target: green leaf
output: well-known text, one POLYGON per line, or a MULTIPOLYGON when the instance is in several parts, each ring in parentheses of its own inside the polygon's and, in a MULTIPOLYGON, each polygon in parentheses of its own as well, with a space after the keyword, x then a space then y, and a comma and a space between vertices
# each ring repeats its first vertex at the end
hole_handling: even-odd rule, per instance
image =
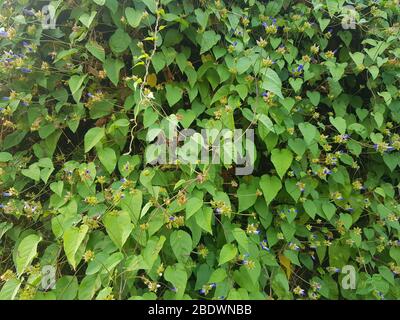
POLYGON ((239 201, 239 205, 238 212, 241 212, 246 210, 255 204, 255 203, 257 199, 257 195, 256 193, 257 189, 255 185, 254 184, 248 185, 242 183, 238 189, 237 192, 238 199, 239 201))
POLYGON ((187 273, 183 264, 179 263, 178 263, 173 266, 168 266, 165 271, 164 276, 165 280, 169 281, 173 286, 175 292, 175 298, 179 300, 180 298, 181 300, 184 295, 188 277, 187 273))
POLYGON ((151 60, 153 67, 156 73, 158 73, 164 68, 166 64, 166 59, 165 61, 164 54, 161 52, 156 52, 151 60))
POLYGON ((62 197, 62 194, 64 186, 64 182, 62 181, 58 181, 50 184, 50 189, 56 194, 60 197, 62 197))
POLYGON ((135 223, 140 219, 140 215, 142 207, 143 199, 143 195, 142 191, 136 189, 124 195, 126 196, 120 201, 121 210, 122 209, 128 212, 130 216, 132 221, 135 223))
POLYGON ((87 13, 82 14, 79 18, 79 21, 81 21, 83 25, 84 25, 89 29, 97 13, 96 11, 92 11, 90 15, 87 13))
POLYGON ((183 91, 181 88, 175 85, 169 84, 168 84, 165 86, 166 90, 166 96, 168 103, 171 107, 176 104, 176 103, 182 99, 183 91))
POLYGON ((304 137, 306 144, 310 146, 311 142, 313 142, 318 132, 317 128, 313 125, 309 123, 300 123, 298 126, 300 130, 304 137))
POLYGON ((30 234, 21 240, 16 251, 15 258, 15 264, 18 277, 25 272, 26 268, 30 265, 32 261, 35 257, 37 253, 37 247, 39 243, 42 239, 39 235, 34 234, 30 234))
POLYGON ((279 150, 280 149, 273 149, 271 153, 271 160, 277 172, 281 179, 282 179, 284 175, 290 167, 293 159, 293 155, 291 151, 287 149, 283 149, 279 150))
POLYGON ((195 10, 195 14, 197 21, 201 27, 202 29, 206 29, 207 23, 208 23, 209 13, 201 10, 200 8, 199 8, 195 10))
POLYGON ((126 241, 133 230, 134 226, 131 222, 131 219, 127 211, 121 210, 123 211, 114 211, 106 213, 103 219, 103 222, 106 229, 107 233, 111 239, 117 246, 121 250, 126 241))
POLYGON ((203 205, 203 200, 195 197, 193 197, 189 199, 186 204, 186 219, 188 219, 198 211, 200 210, 203 205))
POLYGON ((236 247, 232 244, 225 244, 222 248, 220 253, 219 260, 219 265, 221 265, 225 263, 234 259, 237 255, 238 251, 236 247))
POLYGON ((120 60, 117 59, 107 58, 104 63, 104 69, 106 72, 107 76, 115 86, 117 86, 119 82, 119 78, 120 70, 124 67, 124 63, 120 60))
POLYGON ((319 104, 321 95, 320 94, 318 91, 307 91, 307 93, 306 93, 311 102, 314 106, 318 106, 319 104))
POLYGON ((204 206, 195 214, 195 217, 197 225, 204 230, 209 233, 212 234, 212 229, 211 225, 212 221, 213 211, 210 207, 204 206))
POLYGON ((341 135, 345 134, 346 130, 346 122, 343 118, 339 117, 333 118, 334 117, 329 117, 329 119, 332 125, 338 130, 341 135))
POLYGON ((265 199, 268 205, 274 200, 280 190, 281 190, 282 186, 281 182, 279 178, 275 176, 263 175, 260 180, 259 184, 262 191, 265 199))
POLYGON ((214 46, 217 44, 221 37, 220 35, 215 33, 216 32, 211 30, 207 31, 206 31, 202 34, 201 39, 200 46, 201 44, 200 54, 202 54, 207 51, 208 51, 214 46))
POLYGON ((400 263, 400 248, 398 247, 391 247, 389 251, 389 254, 392 259, 399 265, 400 263))
POLYGON ((109 173, 111 174, 114 170, 117 163, 117 157, 115 151, 111 148, 103 148, 105 149, 101 149, 98 151, 98 155, 101 162, 109 173))
POLYGON ((284 98, 281 91, 282 85, 281 79, 279 77, 277 73, 273 70, 269 68, 266 70, 262 84, 263 89, 264 89, 271 92, 275 94, 279 97, 283 99, 284 98))
POLYGON ((79 249, 88 231, 88 226, 83 224, 79 227, 71 227, 64 232, 63 237, 64 251, 68 261, 75 271, 77 265, 80 261, 82 257, 82 252, 78 252, 79 249))
POLYGON ((121 29, 118 29, 110 38, 109 42, 111 50, 116 53, 121 53, 125 51, 129 46, 131 40, 130 36, 126 32, 121 29))
POLYGON ((304 144, 304 140, 299 138, 295 138, 297 139, 290 139, 288 142, 288 146, 298 155, 302 157, 306 150, 306 145, 304 144))
POLYGON ((179 231, 174 231, 170 236, 170 244, 173 252, 178 261, 178 262, 182 262, 185 263, 189 258, 190 254, 192 250, 192 239, 190 235, 186 232, 182 230, 177 230, 179 231))
POLYGON ((242 57, 238 60, 236 68, 239 75, 247 71, 251 68, 252 64, 252 60, 248 57, 242 57))
POLYGON ((104 127, 96 127, 89 129, 89 131, 85 134, 84 141, 84 148, 86 153, 90 151, 105 135, 105 131, 104 127))
POLYGON ((11 160, 12 160, 13 156, 10 153, 6 152, 0 152, 0 162, 7 162, 11 160))
POLYGON ((315 218, 317 212, 317 208, 315 204, 312 200, 306 200, 303 204, 303 206, 307 214, 313 219, 315 218))
POLYGON ((80 75, 75 75, 70 78, 68 82, 72 95, 74 99, 77 103, 79 102, 84 88, 82 86, 87 76, 85 73, 85 75, 78 76, 80 75))
POLYGON ((384 153, 382 157, 383 157, 384 163, 387 165, 391 172, 393 172, 395 168, 399 165, 400 165, 400 158, 398 154, 392 153, 384 153))
POLYGON ((102 62, 104 63, 105 61, 105 52, 104 48, 94 41, 89 41, 85 46, 86 49, 94 56, 102 62))
POLYGON ((336 209, 335 205, 327 201, 324 201, 322 205, 322 209, 324 213, 328 220, 331 220, 334 215, 335 215, 336 209))
POLYGON ((271 119, 266 115, 265 114, 261 114, 259 117, 259 122, 260 122, 271 132, 275 132, 273 125, 273 123, 271 119))
POLYGON ((300 90, 303 84, 303 79, 299 78, 293 79, 295 78, 289 78, 289 82, 292 87, 297 94, 300 90))
POLYGON ((28 169, 22 169, 21 172, 23 175, 38 182, 40 179, 40 173, 41 173, 40 169, 37 164, 38 163, 33 163, 35 164, 30 165, 28 169))
POLYGON ((141 21, 143 13, 134 9, 135 8, 127 7, 125 10, 125 15, 130 26, 134 28, 138 27, 141 21))
POLYGON ((5 282, 2 287, 0 293, 0 300, 13 300, 15 299, 17 295, 22 282, 21 280, 16 278, 12 278, 5 282))
POLYGON ((148 8, 152 13, 156 13, 157 8, 157 4, 156 0, 142 0, 142 1, 148 8))

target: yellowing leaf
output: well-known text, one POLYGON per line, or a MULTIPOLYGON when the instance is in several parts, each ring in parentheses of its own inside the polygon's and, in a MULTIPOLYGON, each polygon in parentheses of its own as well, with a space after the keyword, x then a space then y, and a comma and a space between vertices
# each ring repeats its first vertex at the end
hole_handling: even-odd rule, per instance
POLYGON ((147 83, 149 86, 154 87, 157 85, 157 78, 156 74, 152 73, 147 76, 147 83))
POLYGON ((291 261, 285 256, 281 254, 279 254, 279 259, 280 263, 286 270, 286 274, 288 279, 290 279, 292 271, 291 268, 291 261))

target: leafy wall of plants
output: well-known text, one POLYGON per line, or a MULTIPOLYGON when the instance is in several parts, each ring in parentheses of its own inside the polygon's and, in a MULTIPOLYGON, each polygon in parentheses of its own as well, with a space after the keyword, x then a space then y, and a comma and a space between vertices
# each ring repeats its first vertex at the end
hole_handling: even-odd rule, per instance
POLYGON ((0 122, 0 299, 400 299, 399 185, 400 145, 400 91, 399 0, 359 1, 346 4, 344 0, 264 1, 113 0, 0 1, 1 80, 0 122), (252 175, 236 176, 234 166, 178 163, 152 166, 145 163, 144 154, 152 145, 145 137, 154 128, 167 128, 170 121, 198 131, 205 128, 255 130, 256 158, 252 175), (356 269, 356 289, 344 289, 342 267, 350 265, 356 269), (342 27, 347 4, 355 7, 355 28, 342 27), (43 277, 55 276, 56 288, 43 290, 43 277), (54 13, 55 27, 46 16, 46 12, 54 13), (43 275, 43 268, 51 266, 53 271, 43 275))

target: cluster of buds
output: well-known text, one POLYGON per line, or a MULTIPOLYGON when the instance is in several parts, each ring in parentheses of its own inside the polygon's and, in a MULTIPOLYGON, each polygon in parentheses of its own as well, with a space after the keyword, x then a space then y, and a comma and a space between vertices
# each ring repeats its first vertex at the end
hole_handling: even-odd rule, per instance
POLYGON ((100 216, 92 217, 84 216, 83 219, 83 224, 87 225, 88 226, 90 230, 98 229, 100 227, 99 222, 98 220, 100 216))
POLYGON ((260 230, 258 229, 258 225, 256 225, 253 223, 250 224, 249 223, 246 229, 246 233, 249 234, 253 234, 257 235, 260 234, 260 230))
POLYGON ((266 33, 269 34, 276 34, 278 30, 278 27, 276 25, 276 19, 273 19, 272 22, 273 23, 269 25, 265 22, 262 23, 262 25, 264 28, 266 33))
POLYGON ((92 250, 88 250, 84 253, 83 258, 85 262, 89 262, 93 260, 95 258, 95 254, 92 250))
POLYGON ((157 292, 158 288, 159 288, 162 286, 155 281, 151 281, 144 277, 143 276, 143 281, 146 286, 147 286, 149 291, 152 292, 157 292))
POLYGON ((297 286, 297 287, 293 289, 293 293, 300 296, 305 296, 305 290, 303 289, 299 286, 297 286))
POLYGON ((0 277, 0 280, 3 281, 7 281, 11 279, 16 278, 16 274, 10 269, 6 270, 0 277))
POLYGON ((23 209, 27 217, 30 218, 34 216, 38 216, 41 214, 42 210, 42 206, 40 202, 25 202, 24 205, 23 209))
POLYGON ((85 105, 89 110, 93 105, 94 103, 99 102, 103 100, 104 100, 104 95, 101 91, 97 91, 97 92, 93 94, 91 93, 87 93, 88 100, 87 101, 85 104, 85 105))
POLYGON ((268 43, 266 40, 260 37, 259 40, 256 40, 257 45, 262 48, 266 47, 268 43))
POLYGON ((255 265, 255 262, 252 260, 248 259, 249 254, 244 254, 244 255, 239 257, 240 261, 241 259, 241 264, 245 266, 248 270, 250 270, 254 269, 255 265))
POLYGON ((202 289, 199 290, 199 293, 203 295, 207 295, 212 289, 216 287, 216 284, 214 283, 210 283, 212 284, 207 284, 202 286, 202 289))
POLYGON ((262 59, 262 65, 263 67, 267 67, 267 68, 272 66, 274 63, 274 61, 269 58, 266 58, 262 59))
POLYGON ((85 198, 84 201, 86 203, 91 206, 94 206, 98 204, 98 200, 96 196, 89 196, 85 198))
POLYGON ((231 207, 225 204, 225 202, 221 201, 216 201, 212 200, 211 203, 212 208, 214 209, 214 213, 217 215, 229 215, 231 212, 231 207))
POLYGON ((204 244, 199 244, 197 247, 197 251, 199 255, 203 258, 206 258, 209 252, 208 248, 203 245, 204 244))
POLYGON ((166 226, 168 229, 175 228, 179 228, 183 226, 184 226, 184 216, 175 216, 171 215, 167 217, 166 218, 166 226))
POLYGON ((378 152, 382 154, 386 152, 389 152, 394 150, 395 149, 394 147, 389 145, 388 143, 384 142, 380 142, 375 144, 374 144, 373 148, 378 152))

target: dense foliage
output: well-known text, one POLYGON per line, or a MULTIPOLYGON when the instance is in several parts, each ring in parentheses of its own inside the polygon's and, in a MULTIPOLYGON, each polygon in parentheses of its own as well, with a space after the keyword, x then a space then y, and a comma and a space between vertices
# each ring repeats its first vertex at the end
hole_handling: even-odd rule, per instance
POLYGON ((399 185, 400 145, 400 6, 398 0, 309 0, 266 1, 258 0, 68 0, 64 1, 0 0, 0 62, 0 252, 0 299, 400 299, 399 185), (144 153, 158 154, 147 134, 168 127, 171 122, 198 131, 205 128, 255 130, 256 157, 252 174, 243 176, 235 175, 235 165, 191 163, 148 164, 144 153), (344 266, 355 267, 356 289, 345 288, 342 284, 344 266), (52 277, 57 281, 55 287, 43 288, 43 277, 52 277), (342 24, 348 14, 354 26, 342 24), (356 8, 350 14, 347 4, 356 8))

